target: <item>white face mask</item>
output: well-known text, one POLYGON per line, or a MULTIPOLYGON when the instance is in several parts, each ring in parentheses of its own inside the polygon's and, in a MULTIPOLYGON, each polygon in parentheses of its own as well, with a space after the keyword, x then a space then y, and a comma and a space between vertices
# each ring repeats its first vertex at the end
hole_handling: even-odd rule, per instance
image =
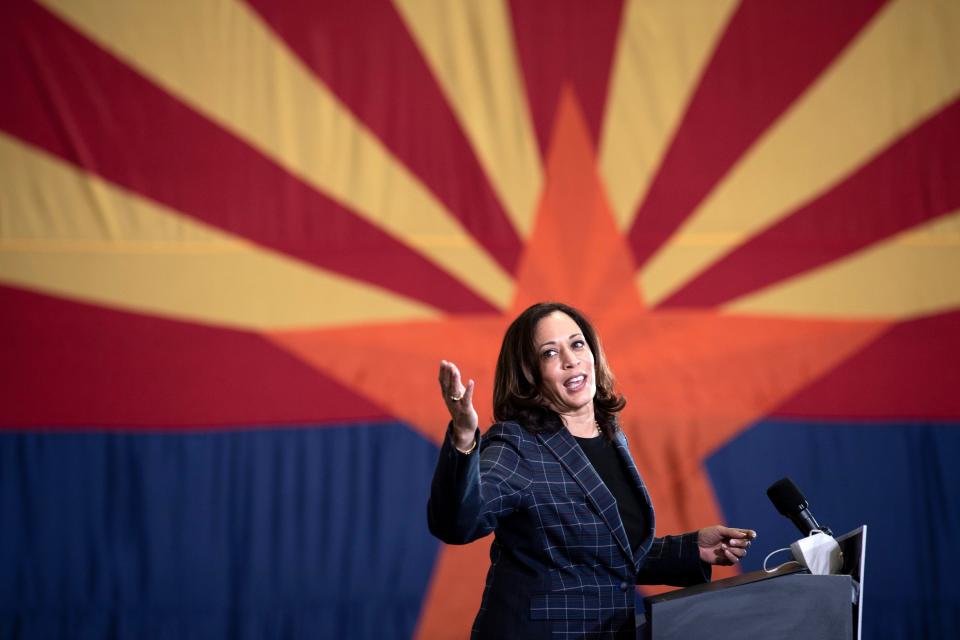
POLYGON ((810 535, 791 544, 790 549, 795 560, 815 575, 825 575, 836 574, 841 569, 843 561, 841 550, 836 540, 830 535, 814 530, 810 535))

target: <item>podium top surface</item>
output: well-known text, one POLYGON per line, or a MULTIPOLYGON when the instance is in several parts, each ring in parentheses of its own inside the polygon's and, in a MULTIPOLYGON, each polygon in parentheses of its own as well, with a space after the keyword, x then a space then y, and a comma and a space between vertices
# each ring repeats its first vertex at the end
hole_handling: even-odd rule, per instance
POLYGON ((803 567, 797 564, 791 564, 787 566, 783 566, 769 573, 763 570, 759 570, 742 574, 725 579, 697 585, 653 596, 645 597, 645 601, 651 604, 656 604, 682 598, 689 597, 713 591, 717 591, 783 576, 807 571, 803 567))

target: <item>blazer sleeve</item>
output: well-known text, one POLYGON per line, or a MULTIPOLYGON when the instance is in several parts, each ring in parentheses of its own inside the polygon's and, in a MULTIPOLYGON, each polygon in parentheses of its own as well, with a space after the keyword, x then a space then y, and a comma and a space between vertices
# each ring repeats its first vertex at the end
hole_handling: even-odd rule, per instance
POLYGON ((655 539, 637 575, 637 584, 662 584, 679 587, 685 587, 710 581, 712 570, 710 565, 700 560, 697 542, 698 532, 692 532, 677 536, 667 536, 655 539))
MULTIPOLYGON (((524 491, 531 482, 518 448, 520 441, 494 426, 481 443, 468 454, 461 453, 452 444, 449 429, 442 445, 432 482, 427 508, 429 530, 434 536, 449 544, 465 544, 489 534, 496 526, 498 519, 518 509, 524 491)), ((479 428, 475 437, 479 439, 479 428)))

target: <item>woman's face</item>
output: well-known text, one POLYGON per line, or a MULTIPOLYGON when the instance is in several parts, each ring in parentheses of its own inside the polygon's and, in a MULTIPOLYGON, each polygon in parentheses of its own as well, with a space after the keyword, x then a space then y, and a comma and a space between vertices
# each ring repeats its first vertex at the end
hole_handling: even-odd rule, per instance
POLYGON ((572 318, 559 310, 541 319, 535 327, 534 342, 538 357, 541 380, 541 392, 554 410, 561 414, 574 412, 591 404, 596 393, 594 356, 580 328, 572 318))

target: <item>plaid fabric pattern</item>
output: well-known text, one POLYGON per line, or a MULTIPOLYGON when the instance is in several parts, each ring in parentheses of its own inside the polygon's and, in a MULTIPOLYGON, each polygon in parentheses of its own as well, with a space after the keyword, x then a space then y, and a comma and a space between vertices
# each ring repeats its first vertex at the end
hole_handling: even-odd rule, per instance
POLYGON ((460 454, 447 440, 442 448, 428 506, 428 520, 432 533, 447 543, 462 544, 495 532, 485 591, 473 629, 473 637, 622 638, 634 638, 634 586, 638 581, 686 585, 707 580, 700 564, 695 534, 654 538, 654 515, 646 488, 634 464, 624 434, 618 434, 614 444, 635 483, 650 525, 636 556, 631 549, 614 498, 570 433, 565 428, 549 434, 531 434, 515 423, 499 423, 490 428, 472 454, 460 454))

